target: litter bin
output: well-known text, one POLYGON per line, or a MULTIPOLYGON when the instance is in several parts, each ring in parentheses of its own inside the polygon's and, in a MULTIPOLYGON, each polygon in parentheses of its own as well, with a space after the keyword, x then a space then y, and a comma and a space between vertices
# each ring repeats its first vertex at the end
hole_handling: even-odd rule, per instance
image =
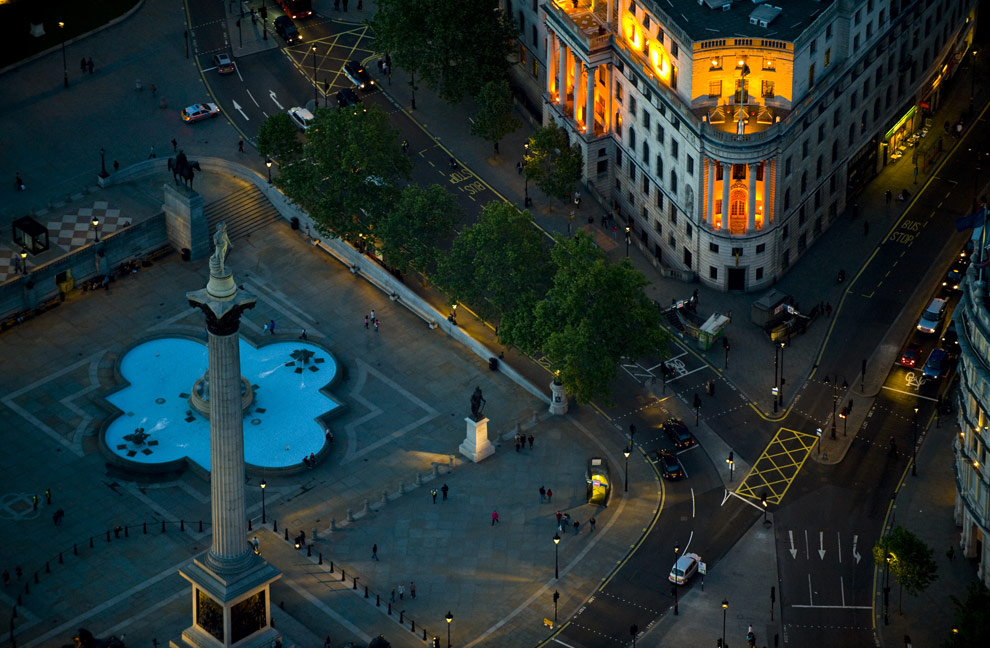
POLYGON ((490 371, 497 371, 499 362, 498 358, 494 357, 490 357, 488 361, 490 371))

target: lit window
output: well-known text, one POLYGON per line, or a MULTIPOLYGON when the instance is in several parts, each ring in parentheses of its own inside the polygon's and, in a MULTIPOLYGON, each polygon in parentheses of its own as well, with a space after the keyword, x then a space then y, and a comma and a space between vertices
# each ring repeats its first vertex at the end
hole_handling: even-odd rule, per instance
POLYGON ((720 97, 722 93, 722 81, 709 81, 709 97, 720 97))
POLYGON ((775 70, 775 59, 771 58, 763 58, 763 70, 775 70))
POLYGON ((711 68, 712 70, 721 69, 722 65, 721 60, 721 58, 717 57, 713 57, 711 60, 711 68))

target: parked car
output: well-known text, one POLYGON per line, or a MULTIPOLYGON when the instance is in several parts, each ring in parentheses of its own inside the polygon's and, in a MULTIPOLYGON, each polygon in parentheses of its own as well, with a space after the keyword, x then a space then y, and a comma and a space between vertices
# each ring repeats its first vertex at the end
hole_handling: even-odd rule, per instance
POLYGON ((208 119, 217 116, 220 112, 219 108, 216 104, 210 103, 194 104, 183 109, 180 113, 181 118, 186 122, 193 122, 208 119))
POLYGON ((657 452, 657 463, 660 471, 664 478, 672 481, 684 478, 684 472, 676 455, 667 451, 661 450, 657 452))
POLYGON ((213 58, 218 74, 230 74, 236 71, 235 65, 227 53, 220 53, 213 56, 213 58))
POLYGON ((924 333, 934 334, 937 330, 940 324, 945 311, 947 302, 945 299, 935 298, 931 302, 922 315, 916 329, 924 333))
POLYGON ((592 457, 588 462, 586 475, 587 491, 587 499, 588 503, 604 506, 607 506, 611 488, 610 474, 607 462, 602 457, 592 457))
POLYGON ((945 349, 952 355, 958 351, 958 335, 955 320, 950 320, 949 324, 946 329, 941 339, 941 346, 945 349))
POLYGON ((684 422, 679 419, 671 418, 666 421, 662 426, 662 430, 678 451, 696 445, 696 440, 684 422))
POLYGON ((915 343, 909 343, 902 352, 899 362, 900 365, 909 368, 914 368, 919 361, 923 350, 919 344, 915 343))
POLYGON ((362 109, 366 111, 361 101, 355 92, 350 88, 343 88, 337 92, 336 97, 339 108, 346 108, 352 106, 362 106, 362 109))
POLYGON ((944 349, 936 348, 930 354, 921 373, 925 377, 937 379, 944 375, 948 361, 948 354, 944 349))
POLYGON ((370 90, 374 88, 375 83, 365 68, 357 61, 351 60, 344 65, 344 73, 353 84, 363 90, 370 90))
POLYGON ((300 33, 291 19, 287 16, 278 16, 274 21, 274 28, 276 33, 288 44, 299 42, 302 40, 300 33))
POLYGON ((958 290, 964 274, 964 269, 960 269, 959 267, 953 267, 948 272, 942 283, 943 287, 950 289, 954 291, 958 290))
POLYGON ((293 122, 300 130, 305 131, 309 128, 314 119, 314 115, 308 109, 300 107, 293 107, 288 110, 288 115, 293 122))
POLYGON ((694 553, 686 553, 679 557, 673 566, 668 576, 668 580, 676 585, 684 585, 694 574, 697 570, 700 562, 700 556, 694 553))

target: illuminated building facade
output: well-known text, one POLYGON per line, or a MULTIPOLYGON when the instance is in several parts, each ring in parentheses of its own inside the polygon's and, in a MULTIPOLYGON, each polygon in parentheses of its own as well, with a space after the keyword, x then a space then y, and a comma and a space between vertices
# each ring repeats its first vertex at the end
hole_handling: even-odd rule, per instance
POLYGON ((938 106, 941 88, 970 50, 977 0, 582 0, 503 0, 503 5, 521 29, 515 83, 542 112, 543 123, 556 122, 569 131, 586 156, 583 183, 631 229, 631 237, 664 273, 724 290, 758 290, 772 285, 852 204, 852 196, 887 163, 917 164, 923 172, 941 151, 941 124, 928 134, 926 120, 938 106))
POLYGON ((990 270, 984 269, 984 281, 978 281, 979 270, 971 265, 963 285, 963 295, 953 315, 958 334, 960 349, 958 399, 956 405, 959 432, 954 445, 955 457, 953 464, 956 487, 954 518, 961 530, 959 546, 966 558, 978 558, 978 574, 983 583, 990 587, 990 547, 987 542, 990 524, 990 475, 987 471, 988 447, 990 440, 990 316, 985 278, 990 277, 990 270))

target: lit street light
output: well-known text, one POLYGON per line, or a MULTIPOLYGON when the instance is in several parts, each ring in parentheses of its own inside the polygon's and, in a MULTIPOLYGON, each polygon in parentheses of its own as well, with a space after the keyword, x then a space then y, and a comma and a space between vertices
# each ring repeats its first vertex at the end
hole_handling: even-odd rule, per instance
MULTIPOLYGON (((672 587, 674 598, 674 616, 679 615, 678 605, 677 590, 677 585, 675 582, 672 587)), ((676 543, 674 549, 675 559, 675 570, 680 550, 679 542, 677 545, 676 543)))
POLYGON ((317 70, 316 68, 317 64, 316 56, 317 52, 317 48, 314 44, 311 49, 313 54, 313 74, 314 96, 314 113, 318 105, 318 93, 317 70))
POLYGON ((453 618, 452 614, 449 610, 445 618, 447 623, 448 631, 448 637, 447 648, 451 648, 451 635, 450 637, 451 630, 451 625, 453 618))
POLYGON ((889 569, 892 556, 889 552, 885 558, 885 569, 883 595, 883 609, 884 625, 889 625, 889 617, 888 613, 889 607, 889 594, 890 590, 889 585, 889 569))
POLYGON ((58 25, 62 34, 62 40, 61 47, 63 60, 64 82, 64 88, 69 88, 69 83, 67 69, 67 65, 65 43, 65 36, 64 29, 65 23, 59 20, 58 25))
MULTIPOLYGON (((835 441, 836 437, 836 407, 838 399, 838 380, 840 376, 837 374, 831 382, 833 390, 833 399, 832 416, 830 434, 830 438, 835 441)), ((848 384, 843 377, 842 389, 848 389, 848 384)), ((826 374, 824 382, 827 385, 831 384, 829 378, 826 374)))
POLYGON ((266 522, 266 517, 265 494, 265 490, 267 485, 265 479, 261 479, 260 485, 262 496, 262 510, 263 514, 262 523, 265 524, 266 522))
POLYGON ((272 184, 271 168, 273 163, 271 159, 268 157, 266 157, 265 163, 268 169, 268 184, 272 184))
POLYGON ((919 408, 915 406, 912 421, 913 440, 912 449, 912 476, 917 476, 917 472, 916 468, 917 462, 917 416, 919 408))
POLYGON ((720 641, 720 645, 724 645, 725 630, 726 622, 726 614, 728 606, 728 601, 724 598, 721 605, 723 610, 723 616, 722 637, 720 641))
POLYGON ((626 255, 626 257, 629 257, 630 240, 630 234, 631 228, 628 226, 626 226, 625 231, 626 255))
POLYGON ((761 504, 763 508, 764 513, 764 517, 763 524, 765 528, 769 528, 772 524, 767 518, 768 504, 768 500, 765 492, 761 497, 761 504))
POLYGON ((20 253, 22 274, 27 275, 28 273, 26 265, 26 261, 28 254, 27 248, 22 247, 20 253))
POLYGON ((553 540, 555 548, 555 579, 559 579, 559 563, 558 546, 561 539, 558 532, 557 534, 556 531, 554 537, 553 535, 553 540))
POLYGON ((622 452, 625 458, 625 483, 624 492, 628 492, 628 459, 631 453, 628 447, 622 452))
POLYGON ((94 230, 94 242, 99 242, 99 232, 98 228, 99 224, 99 219, 96 217, 92 217, 91 224, 94 230))

